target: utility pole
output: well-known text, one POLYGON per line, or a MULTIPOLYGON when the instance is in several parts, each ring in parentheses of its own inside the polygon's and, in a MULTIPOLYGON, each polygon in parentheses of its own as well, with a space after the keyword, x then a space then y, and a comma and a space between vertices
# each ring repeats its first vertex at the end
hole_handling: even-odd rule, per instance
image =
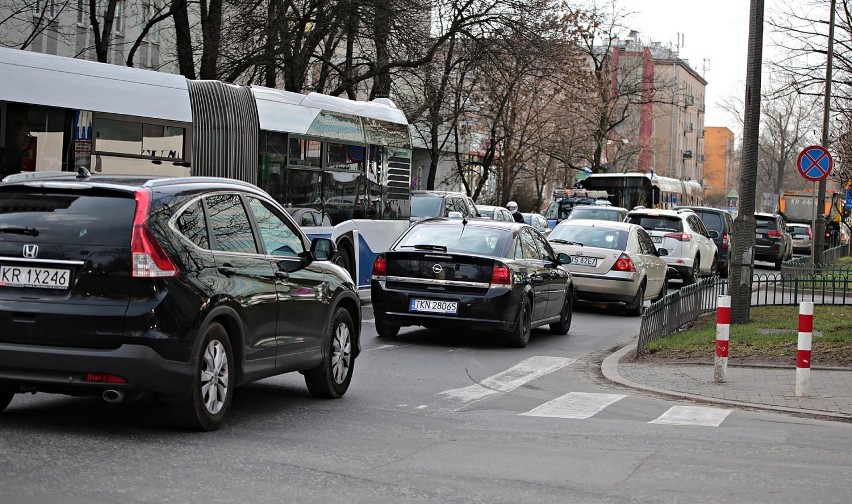
MULTIPOLYGON (((831 91, 833 64, 833 47, 835 22, 836 0, 831 0, 827 54, 827 63, 825 83, 823 123, 821 145, 828 150, 829 144, 829 130, 830 108, 831 91)), ((817 213, 820 217, 816 219, 814 234, 814 247, 812 260, 814 264, 822 263, 821 259, 824 248, 826 221, 826 217, 823 213, 825 208, 825 203, 827 179, 823 178, 818 184, 817 213)))
POLYGON ((741 160, 742 172, 740 188, 740 209, 733 228, 735 238, 729 282, 729 290, 731 297, 731 322, 735 324, 748 323, 750 315, 751 291, 753 272, 755 233, 755 221, 754 217, 760 117, 764 0, 751 0, 749 28, 743 138, 743 151, 741 160))

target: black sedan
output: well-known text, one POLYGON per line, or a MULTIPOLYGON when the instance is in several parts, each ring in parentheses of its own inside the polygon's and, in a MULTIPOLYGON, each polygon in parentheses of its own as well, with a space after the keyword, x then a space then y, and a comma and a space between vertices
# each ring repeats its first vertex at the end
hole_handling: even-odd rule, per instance
POLYGON ((380 337, 395 337, 401 326, 448 327, 463 327, 488 330, 505 336, 510 347, 526 347, 532 327, 548 324, 552 333, 566 335, 571 324, 574 294, 571 276, 563 266, 572 260, 567 254, 556 254, 548 242, 531 226, 521 223, 486 220, 465 220, 437 218, 421 221, 414 225, 396 241, 389 251, 378 256, 372 272, 371 293, 377 331, 380 337))

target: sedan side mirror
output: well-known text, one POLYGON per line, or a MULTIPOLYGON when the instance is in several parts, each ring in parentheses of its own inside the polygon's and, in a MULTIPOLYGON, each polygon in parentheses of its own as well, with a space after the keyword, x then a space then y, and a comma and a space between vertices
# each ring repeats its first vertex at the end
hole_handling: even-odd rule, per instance
POLYGON ((666 248, 658 248, 657 251, 658 254, 657 255, 661 257, 664 256, 668 256, 669 252, 666 248))
POLYGON ((568 254, 564 253, 558 253, 557 258, 557 263, 561 265, 566 265, 571 263, 572 261, 571 257, 568 254))

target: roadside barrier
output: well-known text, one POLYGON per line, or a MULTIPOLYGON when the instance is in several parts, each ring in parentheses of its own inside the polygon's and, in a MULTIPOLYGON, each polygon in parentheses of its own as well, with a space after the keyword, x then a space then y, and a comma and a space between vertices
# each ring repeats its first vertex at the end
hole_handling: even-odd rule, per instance
POLYGON ((729 342, 731 311, 731 297, 727 295, 719 295, 717 303, 717 322, 715 346, 714 375, 714 381, 717 383, 725 383, 727 375, 727 368, 729 352, 729 342))
POLYGON ((798 342, 797 347, 797 362, 795 392, 795 397, 808 397, 810 388, 811 347, 812 349, 814 302, 803 302, 800 304, 799 317, 798 342))

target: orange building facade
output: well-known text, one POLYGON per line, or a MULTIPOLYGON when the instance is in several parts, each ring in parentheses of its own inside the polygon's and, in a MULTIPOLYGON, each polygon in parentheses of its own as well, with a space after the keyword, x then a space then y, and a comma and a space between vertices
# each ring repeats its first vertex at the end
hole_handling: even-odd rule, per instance
POLYGON ((705 194, 709 195, 720 194, 726 194, 731 189, 737 189, 737 182, 733 173, 735 141, 733 132, 726 127, 705 127, 704 152, 705 156, 704 169, 705 194))

